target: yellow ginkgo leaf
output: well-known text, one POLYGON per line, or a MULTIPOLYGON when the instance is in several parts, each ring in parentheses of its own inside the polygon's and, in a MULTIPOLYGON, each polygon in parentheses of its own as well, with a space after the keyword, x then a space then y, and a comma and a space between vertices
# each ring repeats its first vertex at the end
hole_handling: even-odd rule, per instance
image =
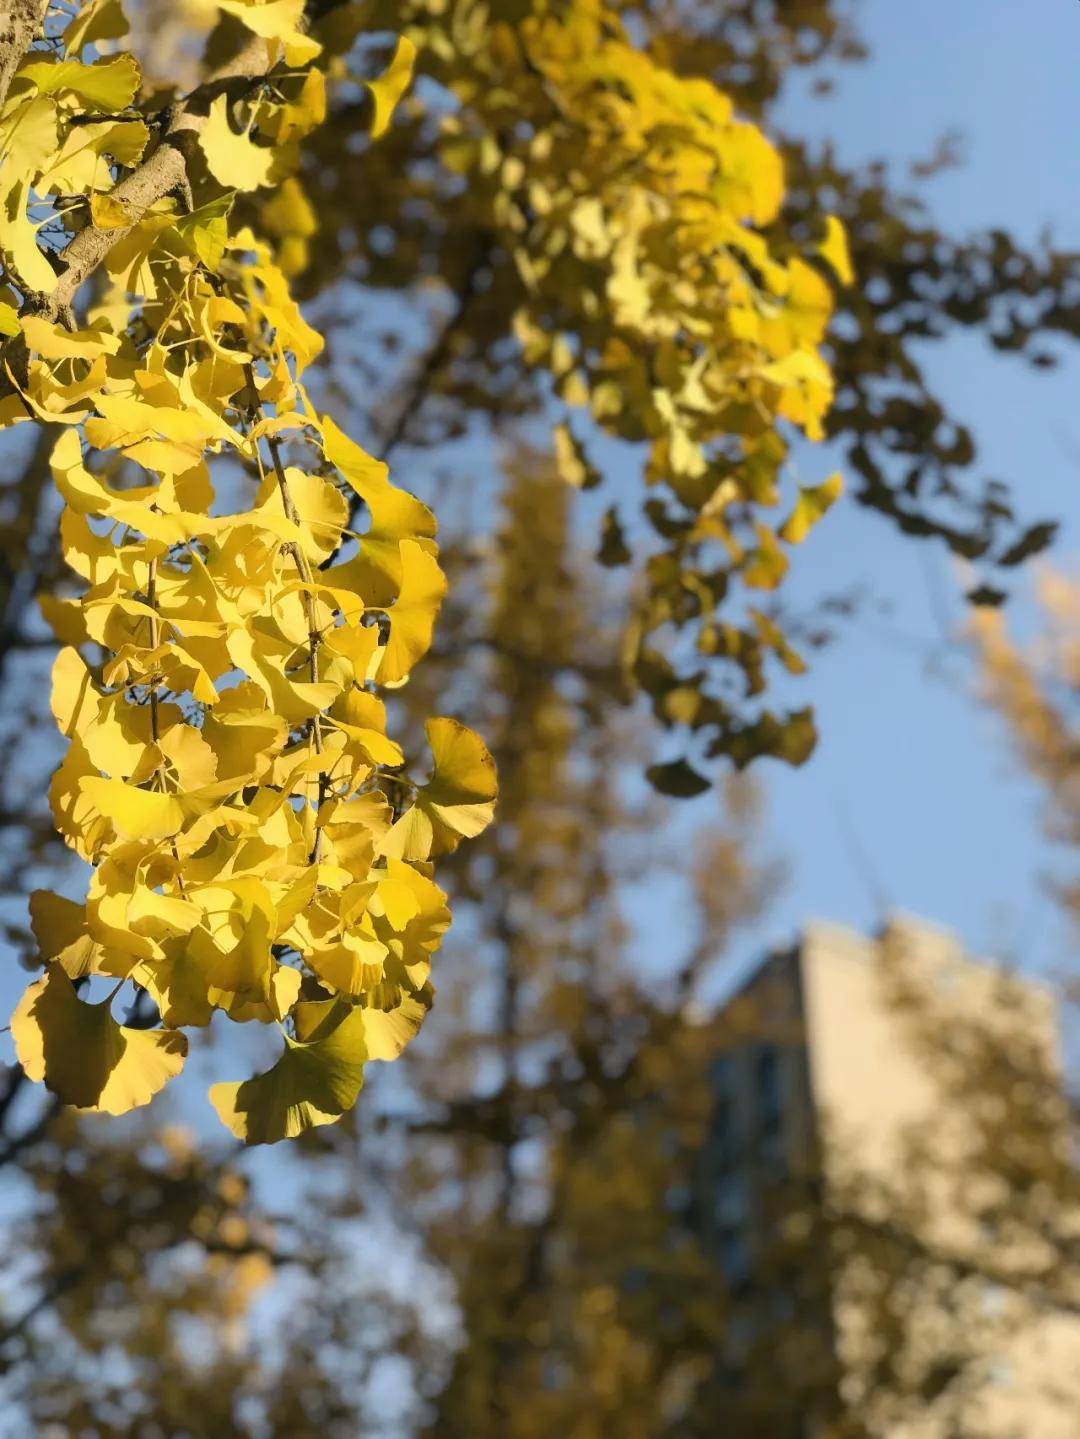
POLYGON ((369 904, 369 913, 373 920, 376 933, 384 940, 390 953, 407 968, 427 964, 449 927, 451 918, 446 895, 435 882, 409 864, 390 856, 384 878, 380 878, 369 904))
POLYGON ((215 271, 220 264, 226 249, 228 237, 227 216, 234 198, 231 193, 213 200, 186 215, 178 217, 175 228, 207 268, 215 271))
POLYGON ((365 1040, 369 1059, 387 1061, 396 1059, 420 1029, 431 1006, 433 995, 428 985, 416 994, 403 993, 392 1007, 385 1009, 370 1006, 363 1009, 365 1040))
POLYGON ((854 283, 855 276, 851 258, 847 234, 843 224, 836 216, 828 215, 826 219, 826 232, 818 251, 834 272, 842 285, 850 285, 854 283))
POLYGON ((283 718, 268 709, 265 695, 249 680, 225 692, 220 703, 206 714, 201 733, 214 752, 217 776, 231 779, 238 785, 246 779, 260 779, 283 744, 287 734, 287 725, 283 718))
POLYGON ((789 566, 788 556, 782 551, 773 532, 767 525, 758 522, 755 526, 759 544, 747 553, 741 569, 742 580, 749 588, 769 590, 776 588, 783 578, 789 566))
POLYGON ((50 805, 56 827, 70 846, 84 859, 90 860, 109 830, 109 821, 82 790, 82 786, 89 777, 97 777, 98 772, 79 737, 74 735, 67 753, 52 776, 49 789, 50 805))
POLYGON ((216 1084, 209 1096, 223 1124, 247 1144, 271 1143, 296 1136, 309 1128, 330 1123, 353 1107, 361 1089, 367 1052, 363 1012, 341 1005, 324 1019, 305 1043, 285 1037, 286 1048, 272 1069, 245 1082, 216 1084))
POLYGON ((215 1011, 209 999, 209 984, 205 970, 190 954, 184 943, 170 945, 165 958, 140 962, 132 971, 132 978, 145 988, 158 1008, 165 1024, 178 1027, 203 1027, 209 1023, 215 1011))
POLYGON ((104 950, 91 938, 88 927, 85 906, 47 890, 36 890, 30 895, 29 904, 32 929, 42 958, 47 961, 55 961, 72 980, 108 971, 102 965, 104 950))
POLYGON ((272 234, 280 238, 295 236, 306 238, 316 234, 318 227, 317 216, 300 183, 295 177, 289 177, 262 206, 260 212, 263 225, 272 234))
POLYGON ((128 32, 129 26, 120 0, 88 0, 63 32, 64 52, 69 56, 77 53, 85 46, 103 39, 111 40, 120 38, 128 32))
POLYGON ((236 1003, 228 1011, 230 1019, 238 1023, 258 1022, 269 1025, 282 1022, 296 1003, 300 990, 301 976, 299 971, 286 965, 277 964, 272 973, 268 998, 236 1003))
POLYGON ((118 229, 130 226, 137 217, 130 214, 125 204, 111 195, 94 193, 90 200, 91 217, 95 226, 100 229, 118 229))
POLYGON ((184 825, 185 811, 176 796, 135 786, 114 778, 98 778, 92 776, 81 780, 81 792, 99 812, 111 821, 117 833, 124 839, 166 839, 176 834, 184 825))
POLYGON ((238 1003, 265 1003, 271 996, 271 980, 275 968, 270 947, 276 928, 276 911, 266 887, 254 878, 243 878, 207 886, 190 893, 191 902, 202 911, 202 922, 188 935, 187 952, 206 974, 210 1001, 216 1006, 228 1010, 238 1003))
MULTIPOLYGON (((110 161, 132 167, 142 156, 150 137, 150 130, 142 120, 103 118, 96 123, 81 125, 68 133, 62 143, 49 154, 35 188, 40 192, 45 191, 88 194, 92 211, 95 196, 109 189, 111 182, 110 161)), ((136 216, 129 213, 126 223, 130 224, 136 216)), ((41 103, 54 103, 46 97, 41 103)))
MULTIPOLYGON (((342 528, 348 520, 348 504, 343 494, 333 483, 317 475, 310 475, 291 465, 285 471, 290 501, 297 517, 299 542, 308 558, 318 563, 327 558, 340 544, 342 528)), ((252 512, 255 519, 264 523, 271 518, 277 525, 286 519, 284 500, 276 477, 271 474, 261 488, 252 512)), ((298 533, 291 527, 281 531, 283 536, 298 533)))
POLYGON ((809 531, 828 510, 842 493, 843 485, 842 475, 837 471, 818 487, 800 489, 793 511, 778 532, 781 539, 791 544, 800 544, 809 531))
POLYGON ((390 609, 390 631, 378 670, 378 679, 385 684, 394 684, 405 678, 416 663, 430 648, 435 623, 446 589, 446 579, 436 559, 415 541, 403 540, 400 547, 402 574, 399 594, 390 609))
POLYGON ((403 764, 404 760, 400 747, 386 736, 386 717, 384 704, 377 696, 356 688, 350 688, 332 707, 330 718, 348 737, 351 749, 359 751, 360 756, 368 765, 382 765, 395 768, 403 764))
POLYGON ((394 53, 388 66, 377 78, 366 82, 372 103, 371 135, 376 138, 380 137, 388 128, 395 109, 411 80, 416 57, 415 45, 406 36, 400 36, 397 41, 394 53))
POLYGON ((69 92, 100 111, 115 112, 130 106, 141 85, 141 71, 133 55, 124 54, 111 59, 103 59, 89 65, 76 60, 34 60, 20 68, 17 78, 29 80, 41 94, 51 94, 69 92))
POLYGON ((329 576, 333 583, 347 585, 363 596, 366 603, 375 606, 389 604, 397 594, 402 575, 401 542, 410 538, 430 550, 436 530, 435 516, 423 502, 390 482, 386 464, 372 457, 340 430, 330 418, 324 416, 320 423, 325 456, 341 473, 367 508, 367 523, 360 538, 358 555, 331 570, 329 576))
POLYGON ((425 728, 435 767, 431 780, 417 792, 414 804, 403 814, 380 843, 381 854, 407 860, 421 860, 454 850, 462 838, 476 836, 491 822, 498 785, 494 761, 480 737, 456 720, 439 716, 426 722, 425 728))
POLYGON ((187 1049, 187 1037, 173 1030, 143 1030, 122 1026, 112 1017, 108 1001, 90 1005, 78 997, 67 974, 56 965, 28 989, 12 1015, 11 1030, 17 1055, 30 1080, 43 1081, 66 1105, 118 1115, 149 1102, 182 1068, 187 1049))
MULTIPOLYGON (((324 984, 345 995, 360 996, 381 980, 388 951, 387 946, 360 923, 353 923, 345 932, 320 942, 310 937, 302 946, 305 962, 324 984)), ((301 933, 305 927, 302 922, 295 928, 301 933)))
POLYGON ((29 181, 12 178, 12 184, 0 184, 0 250, 6 267, 12 274, 16 274, 29 286, 46 290, 55 283, 55 273, 36 241, 36 229, 27 214, 29 181))
MULTIPOLYGON (((23 318, 21 322, 22 331, 32 352, 44 359, 77 359, 90 361, 106 354, 115 354, 120 348, 119 340, 108 332, 90 329, 71 331, 32 315, 23 318)), ((70 458, 72 454, 82 456, 75 430, 65 430, 53 450, 54 457, 61 452, 61 446, 67 446, 63 453, 70 458)))
POLYGON ((567 483, 578 489, 591 489, 600 482, 600 474, 590 462, 583 445, 567 424, 563 422, 556 426, 553 435, 556 465, 560 477, 567 483))
POLYGON ((241 191, 255 190, 266 183, 274 158, 272 150, 255 144, 246 133, 238 133, 233 130, 229 120, 227 96, 221 95, 211 103, 206 122, 199 136, 199 141, 211 174, 222 185, 230 189, 241 191))
POLYGON ((344 801, 334 800, 324 805, 319 815, 322 844, 332 858, 356 879, 365 879, 371 868, 377 844, 391 827, 392 815, 384 796, 372 790, 344 801))
POLYGON ((16 107, 6 106, 7 113, 0 123, 0 151, 4 158, 4 170, 9 178, 25 178, 50 165, 58 149, 58 109, 56 101, 52 97, 38 94, 29 94, 16 107))
POLYGON ((304 10, 304 0, 251 0, 251 4, 242 0, 218 0, 219 8, 235 17, 254 33, 270 41, 280 42, 289 65, 303 64, 315 58, 321 51, 322 46, 299 28, 304 10))

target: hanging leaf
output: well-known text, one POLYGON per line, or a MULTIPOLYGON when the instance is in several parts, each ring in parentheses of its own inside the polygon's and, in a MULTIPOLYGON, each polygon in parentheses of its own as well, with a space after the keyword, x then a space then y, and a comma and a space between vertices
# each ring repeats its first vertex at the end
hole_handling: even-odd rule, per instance
POLYGON ((67 1105, 119 1115, 148 1102, 182 1067, 187 1051, 186 1037, 174 1030, 144 1030, 121 1026, 111 1015, 107 1001, 93 1005, 79 999, 66 972, 54 966, 27 990, 13 1014, 10 1027, 17 1055, 29 1079, 43 1082, 67 1105))
MULTIPOLYGON (((431 1002, 430 966, 450 921, 444 894, 428 874, 383 849, 400 796, 412 788, 377 688, 402 684, 429 646, 446 583, 436 555, 434 516, 330 420, 313 412, 299 378, 323 346, 288 290, 289 246, 316 227, 298 180, 299 140, 326 115, 321 42, 306 34, 302 0, 223 0, 222 8, 251 33, 225 86, 175 102, 144 165, 149 129, 140 118, 109 118, 141 99, 139 66, 129 54, 84 64, 76 53, 124 30, 118 0, 94 0, 77 15, 56 16, 56 55, 35 51, 21 65, 0 125, 0 247, 13 288, 0 304, 10 398, 0 401, 0 427, 32 417, 60 427, 49 467, 62 502, 61 549, 83 593, 41 602, 62 643, 52 670, 51 709, 70 746, 49 787, 57 830, 91 870, 83 904, 40 890, 31 899, 32 926, 47 974, 28 989, 12 1024, 23 1064, 71 1104, 119 1112, 146 1102, 180 1066, 187 1045, 174 1026, 205 1026, 218 1014, 235 1023, 292 1026, 282 1058, 266 1075, 213 1092, 223 1119, 252 1143, 285 1138, 338 1117, 356 1100, 368 1051, 391 1060, 417 1030, 431 1002), (141 987, 157 1005, 167 1029, 129 1029, 76 994, 71 982, 104 975, 141 987), (209 473, 219 455, 259 473, 262 483, 232 511, 215 496, 209 473), (248 227, 230 228, 235 196, 268 183, 279 183, 264 212, 281 254, 248 227), (60 261, 37 242, 37 204, 54 193, 66 196, 56 226, 72 228, 60 261), (101 262, 113 283, 79 328, 71 307, 77 286, 101 262), (339 992, 319 1021, 300 999, 304 979, 339 992), (356 534, 347 486, 365 511, 356 534)), ((452 721, 434 721, 435 775, 417 799, 431 848, 450 849, 492 818, 494 771, 480 741, 452 721)), ((371 85, 375 129, 382 132, 411 72, 413 46, 402 40, 386 73, 371 85)))
POLYGON ((841 221, 836 216, 828 215, 825 221, 826 229, 824 238, 819 247, 819 253, 833 271, 841 284, 847 286, 854 283, 855 277, 846 232, 841 221))
POLYGON ((454 850, 462 839, 480 833, 492 820, 497 783, 494 761, 479 736, 453 719, 436 718, 427 721, 425 728, 435 767, 431 780, 417 791, 414 804, 403 814, 380 844, 382 854, 408 860, 424 860, 433 855, 454 850))
POLYGON ((354 1106, 362 1087, 364 1062, 368 1058, 362 1010, 336 1006, 304 1043, 285 1036, 285 1049, 271 1070, 239 1084, 216 1084, 209 1095, 222 1123, 247 1144, 272 1143, 299 1135, 309 1128, 331 1123, 354 1106))
POLYGON ((383 135, 390 124, 395 108, 411 82, 416 56, 415 46, 407 37, 401 36, 397 41, 393 55, 386 69, 376 78, 366 82, 372 105, 371 134, 376 139, 383 135))
POLYGON ((211 103, 207 120, 199 135, 199 142, 211 174, 222 185, 232 190, 241 191, 255 190, 266 184, 274 158, 272 149, 254 144, 248 132, 238 133, 232 128, 229 118, 227 96, 221 95, 211 103))
POLYGON ((800 544, 810 530, 831 507, 842 493, 843 485, 842 476, 838 473, 831 476, 821 485, 815 488, 800 489, 794 510, 779 530, 780 538, 791 544, 800 544))

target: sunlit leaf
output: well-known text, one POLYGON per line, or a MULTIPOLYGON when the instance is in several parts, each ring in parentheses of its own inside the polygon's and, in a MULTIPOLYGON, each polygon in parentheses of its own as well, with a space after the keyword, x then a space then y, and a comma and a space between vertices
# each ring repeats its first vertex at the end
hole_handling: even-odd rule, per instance
POLYGON ((285 1037, 285 1051, 270 1070, 240 1084, 216 1084, 209 1096, 223 1124, 247 1144, 271 1143, 296 1136, 312 1127, 331 1123, 354 1106, 363 1082, 363 1066, 368 1057, 362 1010, 342 1007, 327 1017, 306 1043, 285 1037))
POLYGON ((400 36, 397 41, 393 55, 387 68, 377 77, 366 82, 372 103, 371 134, 376 138, 384 134, 390 123, 395 109, 411 80, 416 56, 415 46, 406 36, 400 36))
POLYGON ((247 132, 239 133, 232 128, 227 97, 221 94, 212 102, 206 123, 199 135, 199 142, 211 173, 218 182, 229 189, 240 191, 255 190, 266 183, 273 161, 273 150, 256 145, 247 132))
POLYGON ((843 477, 837 472, 820 486, 800 489, 794 509, 779 531, 780 538, 791 544, 801 543, 809 531, 828 510, 840 495, 843 488, 843 477))
POLYGON ((78 998, 70 980, 61 968, 53 967, 27 990, 13 1014, 10 1027, 18 1058, 30 1079, 44 1082, 66 1105, 118 1115, 145 1104, 181 1070, 187 1051, 187 1039, 177 1031, 136 1029, 122 1026, 112 1017, 107 1000, 93 1005, 78 998))
POLYGON ((498 787, 494 761, 479 736, 450 717, 429 719, 425 728, 434 763, 432 779, 417 791, 415 802, 394 825, 380 844, 382 854, 408 860, 420 860, 455 849, 462 838, 476 836, 491 822, 498 787))

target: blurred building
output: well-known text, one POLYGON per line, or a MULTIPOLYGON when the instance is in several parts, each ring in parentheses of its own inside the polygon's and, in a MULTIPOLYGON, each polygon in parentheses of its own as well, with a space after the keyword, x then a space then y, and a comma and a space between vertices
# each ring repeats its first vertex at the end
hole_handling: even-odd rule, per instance
POLYGON ((721 1365, 740 1432, 786 1436, 886 1435, 893 1439, 1075 1439, 1080 1433, 1080 1295, 1075 1167, 1059 1066, 1056 1007, 1049 989, 968 959, 941 931, 905 920, 872 941, 832 926, 812 926, 794 951, 770 956, 719 1014, 712 1125, 698 1186, 701 1220, 731 1292, 730 1340, 721 1365))

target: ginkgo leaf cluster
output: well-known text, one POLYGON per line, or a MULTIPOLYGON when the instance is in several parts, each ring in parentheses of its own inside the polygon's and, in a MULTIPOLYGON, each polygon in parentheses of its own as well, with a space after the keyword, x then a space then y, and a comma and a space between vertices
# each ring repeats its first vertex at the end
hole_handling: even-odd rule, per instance
MULTIPOLYGON (((0 302, 5 345, 0 424, 43 422, 58 427, 51 472, 63 501, 60 542, 77 591, 41 601, 61 646, 52 671, 52 711, 69 747, 50 784, 57 831, 90 870, 85 902, 38 891, 30 909, 45 975, 29 986, 11 1021, 22 1065, 70 1105, 118 1114, 149 1101, 184 1065, 187 1035, 218 1016, 281 1030, 281 1055, 264 1074, 210 1090, 222 1122, 247 1142, 270 1142, 337 1119, 357 1101, 367 1059, 394 1059, 420 1026, 432 1002, 431 961, 451 918, 431 862, 490 822, 497 782, 481 739, 451 718, 430 720, 431 779, 416 784, 388 727, 382 689, 402 685, 429 646, 444 590, 431 512, 312 403, 303 379, 323 342, 299 312, 272 241, 230 218, 235 192, 294 182, 298 141, 323 118, 326 50, 307 28, 300 0, 222 1, 219 9, 242 28, 237 57, 219 68, 202 102, 156 113, 132 55, 95 56, 94 41, 123 34, 117 0, 91 0, 27 51, 0 109, 0 240, 6 283, 0 302), (154 1026, 118 1022, 111 1007, 124 985, 153 1001, 154 1026), (76 284, 94 274, 98 292, 75 310, 76 284), (109 992, 89 1003, 86 981, 109 992)), ((372 86, 372 132, 381 129, 408 82, 412 48, 403 40, 385 77, 372 86)))
MULTIPOLYGON (((763 753, 800 761, 814 744, 808 712, 746 724, 770 661, 790 672, 802 664, 778 624, 762 626, 755 617, 756 592, 779 590, 797 546, 828 505, 807 500, 807 492, 834 497, 839 482, 808 478, 798 498, 787 458, 794 437, 821 440, 835 388, 824 344, 837 288, 854 280, 844 227, 836 216, 820 215, 810 233, 792 234, 784 212, 785 178, 780 152, 713 82, 667 68, 662 44, 643 48, 640 31, 603 0, 537 0, 533 4, 447 5, 440 0, 410 0, 399 6, 376 6, 382 20, 394 13, 418 46, 423 68, 454 101, 430 106, 440 134, 430 151, 458 182, 453 214, 461 228, 490 238, 525 365, 555 400, 554 448, 562 475, 575 488, 601 483, 606 436, 640 448, 643 484, 632 514, 625 490, 604 515, 598 557, 606 566, 638 562, 624 661, 627 682, 649 694, 659 722, 694 734, 697 754, 743 761, 763 753)), ((397 224, 407 245, 411 218, 403 205, 397 224)), ((450 244, 445 264, 453 281, 455 252, 450 244)), ((433 229, 446 220, 431 204, 433 229)))

